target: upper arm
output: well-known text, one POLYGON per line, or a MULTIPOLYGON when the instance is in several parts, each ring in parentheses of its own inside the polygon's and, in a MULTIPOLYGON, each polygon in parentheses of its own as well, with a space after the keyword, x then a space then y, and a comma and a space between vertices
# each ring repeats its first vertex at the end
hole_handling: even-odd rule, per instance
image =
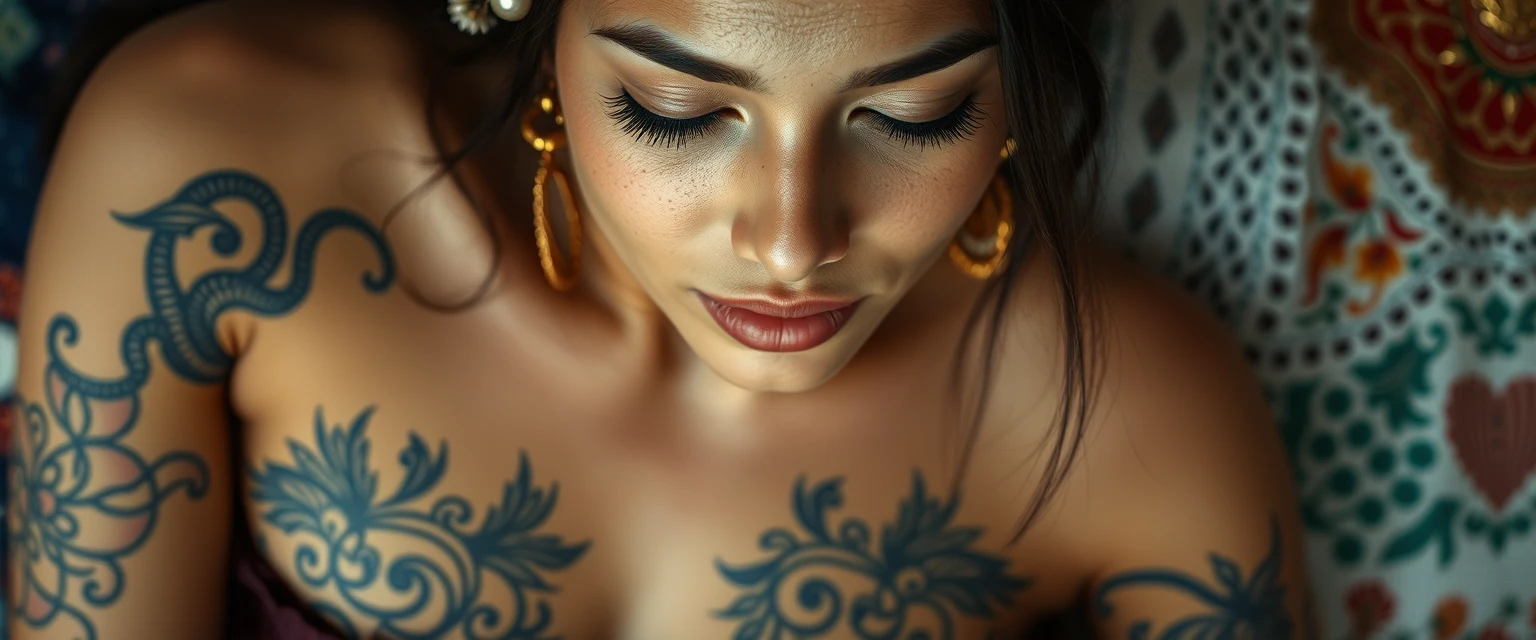
POLYGON ((1098 527, 1115 532, 1104 540, 1105 555, 1091 590, 1094 612, 1102 637, 1241 637, 1279 640, 1308 637, 1305 609, 1308 597, 1298 516, 1289 469, 1263 399, 1224 328, 1163 286, 1142 287, 1115 306, 1106 354, 1108 367, 1100 432, 1088 452, 1087 471, 1114 487, 1098 527))
POLYGON ((178 103, 186 86, 154 78, 153 53, 114 55, 82 94, 50 168, 29 252, 28 283, 20 321, 20 363, 9 502, 11 631, 18 638, 85 638, 216 637, 221 625, 231 515, 228 426, 224 383, 232 362, 215 307, 197 299, 210 258, 230 224, 203 202, 208 194, 190 194, 181 188, 210 161, 186 143, 199 137, 198 125, 178 103))

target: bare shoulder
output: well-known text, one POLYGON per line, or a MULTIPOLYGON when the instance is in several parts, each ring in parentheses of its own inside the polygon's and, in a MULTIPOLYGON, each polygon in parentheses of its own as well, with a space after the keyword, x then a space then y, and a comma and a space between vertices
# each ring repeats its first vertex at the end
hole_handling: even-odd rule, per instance
POLYGON ((349 152, 374 124, 418 109, 406 37, 381 17, 325 2, 231 0, 198 5, 159 19, 124 39, 93 71, 71 108, 51 169, 55 175, 76 165, 89 165, 97 177, 139 183, 151 171, 175 180, 179 164, 198 169, 222 166, 264 164, 304 171, 349 152), (97 165, 109 162, 114 170, 104 174, 97 165), (136 163, 115 156, 137 155, 136 163))
MULTIPOLYGON (((240 175, 240 194, 253 207, 275 202, 275 229, 296 229, 315 212, 338 208, 357 212, 375 225, 388 207, 381 203, 406 191, 372 188, 387 181, 370 175, 368 184, 349 187, 342 176, 344 168, 371 147, 421 148, 417 141, 400 139, 402 127, 386 128, 393 104, 404 110, 414 108, 404 72, 386 61, 363 62, 357 52, 389 49, 388 26, 361 14, 280 0, 271 3, 235 0, 200 5, 154 22, 119 44, 93 72, 72 107, 47 172, 29 252, 29 272, 38 314, 78 306, 87 288, 105 292, 94 302, 105 314, 137 312, 142 306, 143 227, 127 221, 175 200, 210 176, 240 175), (378 203, 354 194, 377 192, 378 203), (328 29, 338 36, 327 41, 319 32, 328 29)), ((197 230, 238 227, 246 240, 240 249, 254 251, 269 216, 257 216, 232 197, 216 220, 211 215, 155 218, 161 223, 180 222, 188 235, 197 230)), ((187 257, 187 272, 209 268, 221 257, 203 250, 187 257)), ((365 252, 373 249, 355 242, 339 250, 365 252)), ((418 184, 410 176, 395 183, 418 184)))
POLYGON ((1115 265, 1106 274, 1105 374, 1093 445, 1085 452, 1084 471, 1102 483, 1101 508, 1087 518, 1101 530, 1133 523, 1135 534, 1101 538, 1100 568, 1092 583, 1101 630, 1115 635, 1140 626, 1180 628, 1197 620, 1215 620, 1235 637, 1284 638, 1311 637, 1314 632, 1299 511, 1290 467, 1273 416, 1232 332, 1190 297, 1170 285, 1115 265))
MULTIPOLYGON (((1171 522, 1165 517, 1177 509, 1208 510, 1226 507, 1251 512, 1252 530, 1266 533, 1271 515, 1289 520, 1291 481, 1282 446, 1261 390, 1231 330, 1186 292, 1127 261, 1100 251, 1093 257, 1087 312, 1092 320, 1085 325, 1089 406, 1075 463, 1060 501, 1073 520, 1091 529, 1107 530, 1140 512, 1153 527, 1171 522)), ((999 377, 997 395, 1016 403, 1014 411, 1028 418, 1014 423, 1033 442, 1047 441, 1061 425, 1059 409, 1066 338, 1057 313, 1059 298, 1051 271, 1041 265, 1023 279, 999 377), (1009 399, 1008 388, 1026 390, 1009 399)))
MULTIPOLYGON (((1302 542, 1289 465, 1265 399, 1230 330, 1191 297, 1175 287, 1116 258, 1100 254, 1094 263, 1096 321, 1085 336, 1097 357, 1089 412, 1075 463, 1045 521, 1070 532, 1069 543, 1090 568, 1085 579, 1093 593, 1101 632, 1119 637, 1138 625, 1172 629, 1193 620, 1220 620, 1236 637, 1289 638, 1304 634, 1306 596, 1302 542)), ((1048 342, 1062 344, 1062 333, 1036 316, 1013 341, 1018 352, 1045 354, 1048 342)), ((1037 412, 1031 427, 1035 442, 1050 442, 1046 429, 1059 428, 1054 413, 1037 412)), ((1060 354, 1050 375, 1034 372, 1035 379, 1060 392, 1060 354)), ((1047 283, 1035 285, 1040 292, 1051 290, 1047 283)))
POLYGON ((1182 415, 1211 415, 1217 411, 1250 411, 1264 407, 1259 387, 1232 331, 1190 294, 1149 272, 1122 259, 1104 256, 1096 269, 1102 325, 1099 331, 1104 377, 1100 385, 1101 417, 1106 420, 1128 412, 1182 415), (1200 403, 1183 404, 1197 397, 1200 403))
POLYGON ((1309 636, 1304 552, 1289 465, 1260 388, 1230 330, 1188 294, 1125 261, 1100 251, 1091 257, 1090 318, 1083 335, 1091 365, 1083 379, 1091 393, 1089 410, 1080 421, 1062 420, 1061 407, 1068 338, 1061 319, 1057 274, 1038 258, 1024 271, 1006 321, 989 420, 976 460, 1000 476, 1041 483, 1056 462, 1073 461, 1046 509, 1025 535, 1055 556, 1074 559, 1060 588, 1091 595, 1098 636, 1159 635, 1189 628, 1221 629, 1217 635, 1278 640, 1309 636))
MULTIPOLYGON (((1263 393, 1231 330, 1186 292, 1121 260, 1105 258, 1099 273, 1102 297, 1102 370, 1091 427, 1095 430, 1093 446, 1085 452, 1085 459, 1100 477, 1117 485, 1133 505, 1158 496, 1189 495, 1184 499, 1214 499, 1222 496, 1212 482, 1239 477, 1244 491, 1266 493, 1276 510, 1287 506, 1290 477, 1263 393), (1178 487, 1180 479, 1205 487, 1208 494, 1197 498, 1178 487)), ((1255 495, 1228 496, 1248 503, 1255 495)))
POLYGON ((199 88, 233 90, 271 89, 275 82, 313 89, 325 86, 344 88, 410 75, 420 47, 411 46, 415 35, 382 12, 368 10, 365 5, 332 0, 301 2, 294 0, 225 0, 199 4, 163 17, 127 37, 102 64, 101 72, 123 74, 136 79, 144 72, 175 82, 198 81, 199 88))
MULTIPOLYGON (((370 151, 384 150, 418 158, 430 155, 433 148, 425 130, 424 107, 408 35, 380 16, 326 0, 310 3, 287 0, 229 0, 198 5, 156 20, 119 43, 92 72, 72 104, 50 162, 40 206, 36 241, 60 226, 75 234, 97 227, 109 235, 118 229, 108 212, 138 210, 166 199, 198 175, 233 169, 259 177, 299 208, 335 207, 365 208, 347 194, 345 167, 370 151)), ((371 176, 370 185, 350 185, 353 192, 379 191, 365 188, 392 176, 371 176)))
MULTIPOLYGON (((1217 410, 1263 414, 1263 398, 1231 330, 1190 295, 1143 268, 1097 247, 1092 250, 1084 286, 1077 293, 1082 304, 1082 340, 1085 346, 1084 379, 1091 392, 1090 436, 1101 437, 1113 429, 1125 437, 1144 438, 1160 427, 1150 416, 1213 416, 1217 410)), ((1024 270, 1016 286, 999 339, 1000 355, 996 388, 1005 408, 1039 421, 1057 410, 1068 353, 1069 336, 1061 318, 1062 300, 1057 273, 1049 261, 1037 256, 1024 270), (1038 393, 1024 393, 1026 389, 1043 390, 1038 393)), ((1003 428, 1014 428, 1022 421, 1014 420, 1003 428)))

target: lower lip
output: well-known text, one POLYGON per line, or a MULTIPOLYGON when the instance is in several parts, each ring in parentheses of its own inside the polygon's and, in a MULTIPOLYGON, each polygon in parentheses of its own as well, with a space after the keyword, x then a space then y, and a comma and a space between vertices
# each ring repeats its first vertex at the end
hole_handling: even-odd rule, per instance
POLYGON ((743 345, 759 351, 783 353, 809 350, 830 340, 845 326, 857 308, 858 302, 834 310, 797 318, 786 318, 767 315, 721 303, 701 293, 699 297, 705 308, 724 331, 743 345))

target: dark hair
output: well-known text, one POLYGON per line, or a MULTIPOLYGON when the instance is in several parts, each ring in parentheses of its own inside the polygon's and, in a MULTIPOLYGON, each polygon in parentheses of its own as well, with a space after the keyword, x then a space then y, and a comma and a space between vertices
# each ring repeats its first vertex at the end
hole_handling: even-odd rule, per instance
MULTIPOLYGON (((971 314, 956 359, 951 393, 965 429, 956 478, 962 476, 993 386, 997 349, 1026 253, 1038 251, 1054 273, 1060 300, 1059 318, 1064 337, 1062 389, 1051 439, 1041 453, 1046 456, 1043 479, 1019 521, 1012 539, 1020 538, 1062 486, 1079 453, 1099 376, 1098 308, 1086 253, 1096 207, 1098 168, 1095 152, 1107 109, 1102 73, 1087 37, 1088 24, 1100 2, 1087 0, 990 0, 995 14, 1008 128, 1019 148, 1003 169, 1013 190, 1018 226, 1007 267, 990 282, 971 314), (978 338, 983 346, 980 367, 971 366, 963 356, 978 338), (961 393, 972 386, 976 394, 966 400, 961 393)), ((452 65, 506 60, 510 74, 498 99, 460 145, 450 148, 435 125, 440 91, 430 92, 428 111, 440 159, 439 177, 452 176, 453 167, 478 152, 515 119, 543 86, 544 61, 550 49, 563 0, 536 0, 528 17, 518 23, 498 25, 490 35, 453 40, 452 65)), ((55 144, 68 108, 91 70, 127 35, 156 19, 202 0, 119 0, 103 6, 85 27, 55 90, 51 118, 43 129, 42 148, 45 160, 55 144)), ((443 0, 375 0, 369 4, 441 30, 446 19, 443 0)))

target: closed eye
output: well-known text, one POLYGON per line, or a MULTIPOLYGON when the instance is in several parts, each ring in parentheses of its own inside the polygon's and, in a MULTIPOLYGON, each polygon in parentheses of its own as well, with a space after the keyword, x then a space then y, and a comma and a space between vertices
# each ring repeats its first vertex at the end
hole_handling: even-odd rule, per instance
POLYGON ((868 111, 875 125, 893 139, 901 142, 903 146, 916 145, 921 149, 930 146, 939 147, 970 138, 980 129, 982 121, 982 111, 972 96, 968 97, 960 106, 940 118, 923 122, 912 122, 893 118, 877 111, 868 111))
POLYGON ((638 103, 626 89, 621 88, 620 95, 603 98, 608 109, 607 115, 618 123, 624 133, 650 145, 668 148, 681 148, 690 140, 707 135, 720 123, 723 117, 718 111, 690 118, 673 118, 656 114, 638 103))

